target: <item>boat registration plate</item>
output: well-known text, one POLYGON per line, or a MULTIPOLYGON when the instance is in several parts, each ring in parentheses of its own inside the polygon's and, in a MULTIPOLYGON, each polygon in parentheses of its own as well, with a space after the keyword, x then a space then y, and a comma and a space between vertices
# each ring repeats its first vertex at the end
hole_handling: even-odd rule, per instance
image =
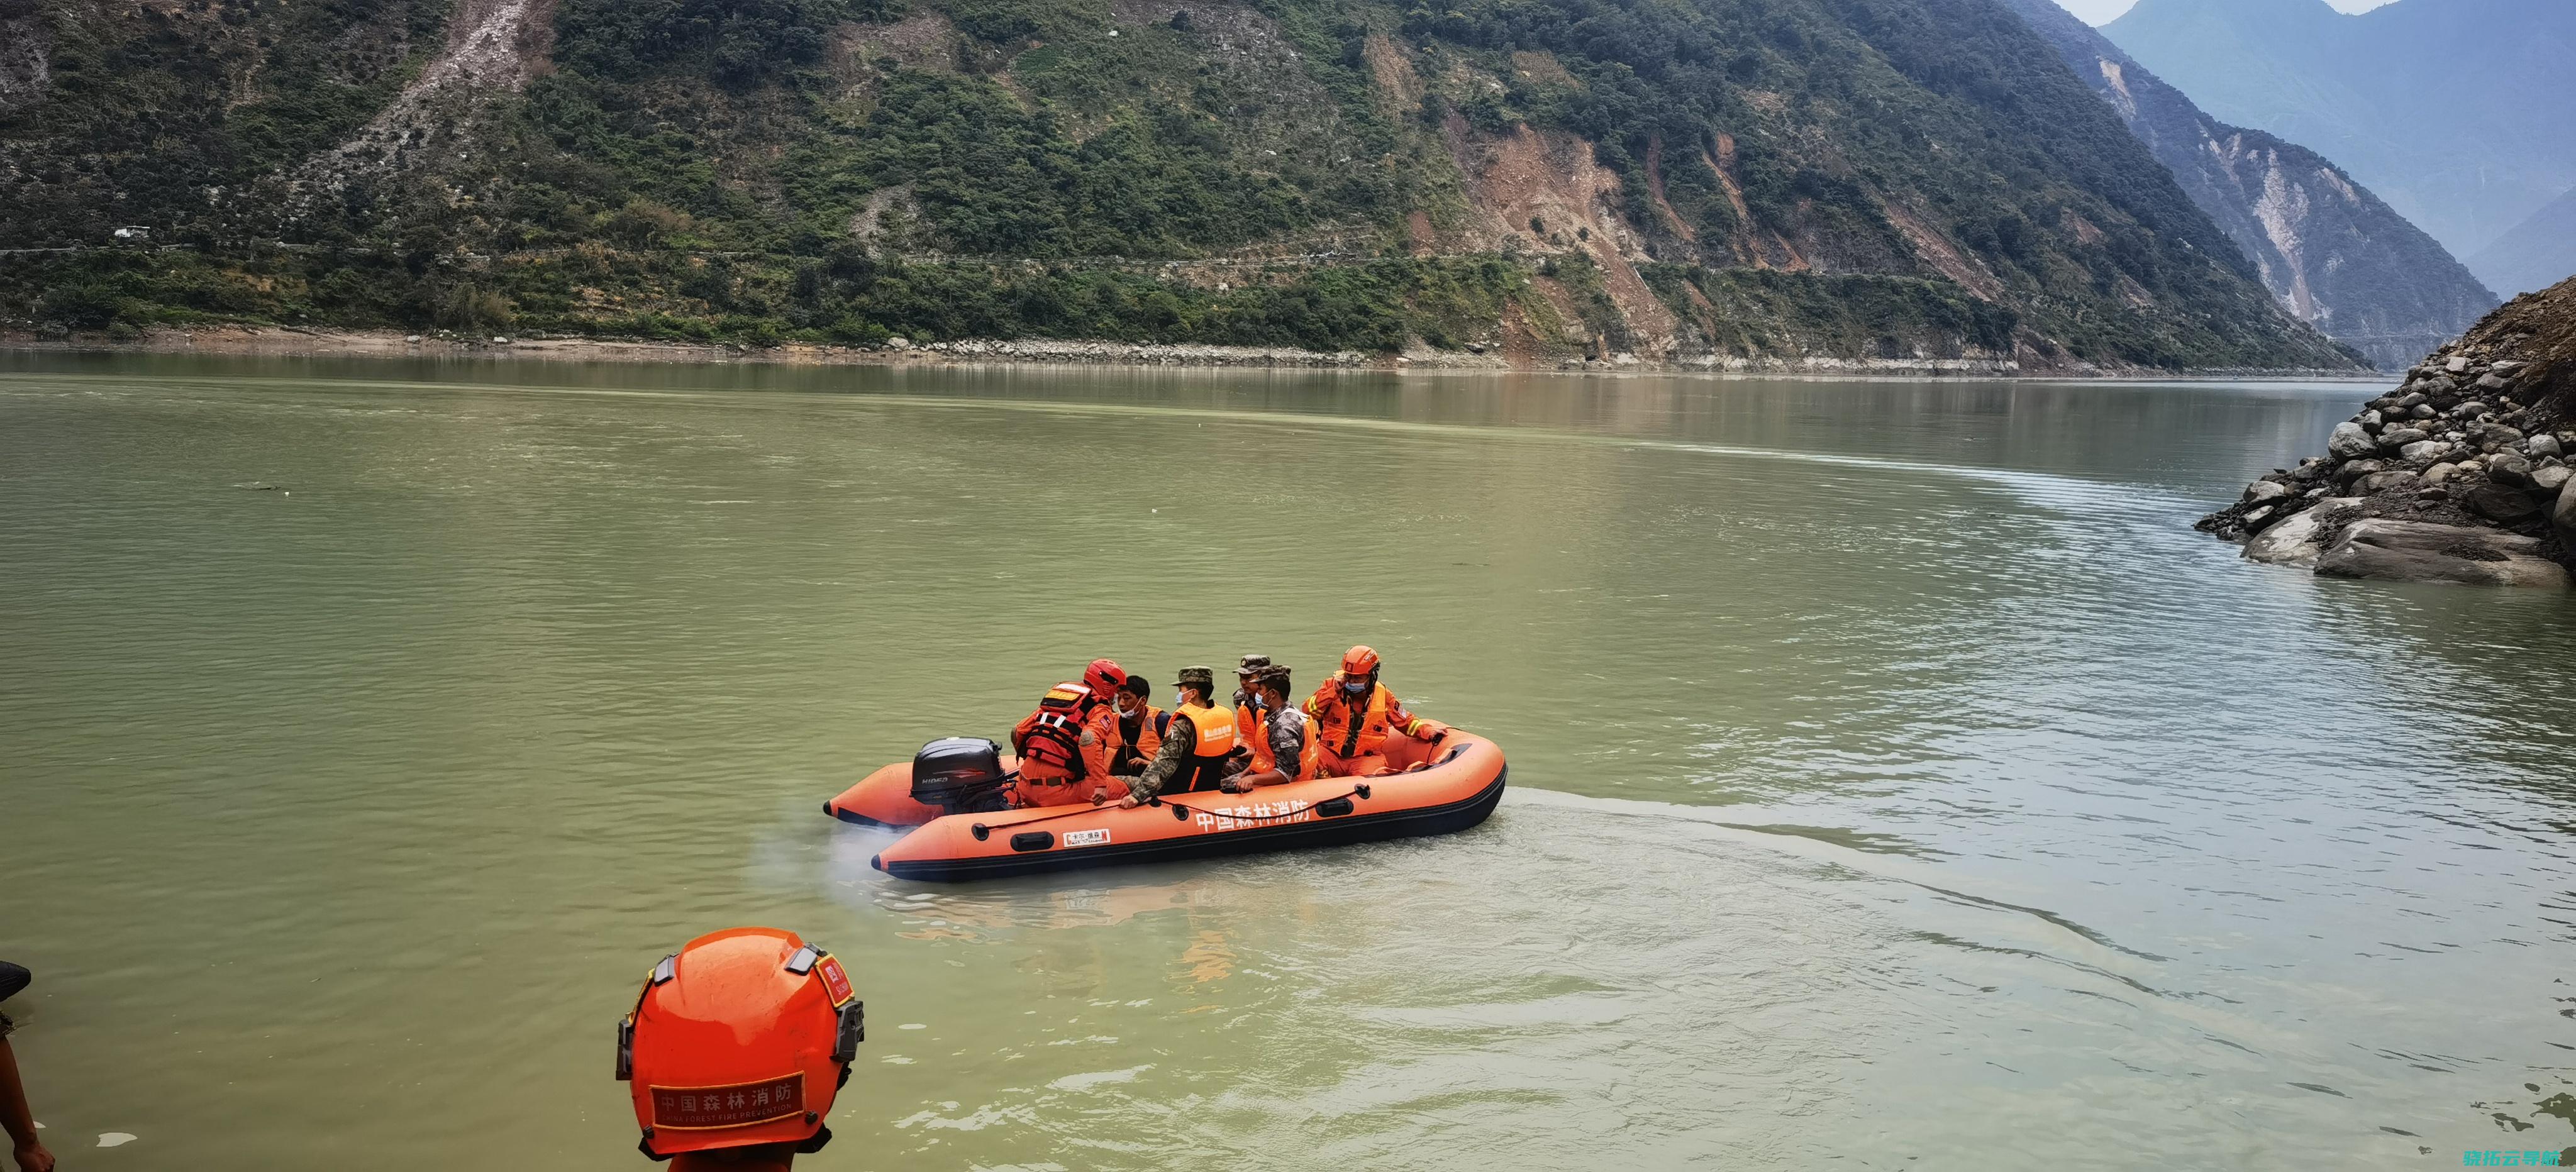
POLYGON ((1099 829, 1068 831, 1063 837, 1063 844, 1067 847, 1076 847, 1102 845, 1111 842, 1111 833, 1109 829, 1099 829))

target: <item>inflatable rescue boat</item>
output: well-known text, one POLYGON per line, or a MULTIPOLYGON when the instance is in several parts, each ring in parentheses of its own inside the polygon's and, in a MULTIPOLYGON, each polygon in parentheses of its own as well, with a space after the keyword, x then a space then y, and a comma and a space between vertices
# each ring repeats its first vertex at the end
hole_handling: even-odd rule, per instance
POLYGON ((1085 805, 990 810, 1017 763, 984 740, 933 741, 914 762, 887 764, 826 804, 824 811, 843 822, 912 830, 873 858, 870 865, 899 879, 959 881, 1109 865, 1169 861, 1457 832, 1484 822, 1500 800, 1508 773, 1501 751, 1492 741, 1452 728, 1434 744, 1391 732, 1381 751, 1395 772, 1367 778, 1317 778, 1234 794, 1206 791, 1167 795, 1133 808, 1085 805))

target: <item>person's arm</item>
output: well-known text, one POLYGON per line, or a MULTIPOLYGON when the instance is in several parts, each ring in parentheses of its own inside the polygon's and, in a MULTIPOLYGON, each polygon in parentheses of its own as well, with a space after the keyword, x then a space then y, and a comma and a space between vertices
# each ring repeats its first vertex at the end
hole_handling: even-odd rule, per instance
POLYGON ((1240 794, 1259 787, 1282 784, 1290 780, 1289 775, 1275 767, 1268 770, 1237 774, 1221 782, 1219 787, 1222 792, 1240 794))
POLYGON ((1388 704, 1387 712, 1390 727, 1418 740, 1435 743, 1450 730, 1448 726, 1437 721, 1417 717, 1410 713, 1390 690, 1387 694, 1388 704))
POLYGON ((1239 793, 1265 786, 1284 784, 1294 780, 1292 773, 1285 768, 1285 764, 1300 761, 1308 725, 1303 714, 1290 709, 1269 723, 1266 735, 1275 765, 1272 769, 1237 775, 1226 783, 1227 792, 1239 793))
POLYGON ((1026 741, 1029 733, 1034 729, 1037 716, 1035 712, 1021 719, 1013 728, 1008 737, 1008 746, 1015 756, 1026 758, 1026 741))
POLYGON ((1121 802, 1121 806, 1134 807, 1154 798, 1185 763, 1190 749, 1196 742, 1195 728, 1189 717, 1176 712, 1172 714, 1170 725, 1154 758, 1137 777, 1128 782, 1129 792, 1121 802))
POLYGON ((1120 738, 1116 714, 1104 706, 1096 710, 1085 722, 1080 739, 1081 753, 1086 778, 1097 784, 1103 783, 1111 775, 1112 756, 1120 738))
POLYGON ((22 1172, 52 1172, 55 1159, 39 1140, 13 1052, 7 1039, 6 1017, 0 1017, 0 1129, 4 1127, 12 1142, 14 1159, 22 1172))

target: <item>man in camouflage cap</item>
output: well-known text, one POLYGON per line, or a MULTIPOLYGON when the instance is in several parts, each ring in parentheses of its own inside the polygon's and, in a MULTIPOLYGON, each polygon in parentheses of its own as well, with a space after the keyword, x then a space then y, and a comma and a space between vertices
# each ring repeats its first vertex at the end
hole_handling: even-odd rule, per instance
POLYGON ((1229 760, 1236 745, 1236 719, 1231 709, 1213 705, 1214 671, 1209 666, 1183 668, 1175 685, 1180 691, 1159 751, 1136 778, 1123 778, 1129 790, 1119 805, 1132 808, 1167 792, 1178 794, 1216 789, 1229 770, 1229 760))
POLYGON ((1240 767, 1219 784, 1224 793, 1243 793, 1259 787, 1308 780, 1318 775, 1319 746, 1306 713, 1288 701, 1292 676, 1286 665, 1273 665, 1264 658, 1260 665, 1243 671, 1247 686, 1238 695, 1236 717, 1240 767))

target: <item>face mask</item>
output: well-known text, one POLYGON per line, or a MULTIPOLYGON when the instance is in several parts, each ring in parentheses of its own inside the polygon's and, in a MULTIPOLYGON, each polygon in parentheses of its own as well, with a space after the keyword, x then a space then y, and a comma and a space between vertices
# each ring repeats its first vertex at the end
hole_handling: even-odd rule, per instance
POLYGON ((1355 697, 1365 694, 1368 690, 1368 684, 1364 681, 1345 681, 1341 688, 1346 695, 1355 697))
POLYGON ((1187 694, 1182 692, 1176 692, 1173 697, 1174 707, 1185 707, 1187 704, 1187 694))

